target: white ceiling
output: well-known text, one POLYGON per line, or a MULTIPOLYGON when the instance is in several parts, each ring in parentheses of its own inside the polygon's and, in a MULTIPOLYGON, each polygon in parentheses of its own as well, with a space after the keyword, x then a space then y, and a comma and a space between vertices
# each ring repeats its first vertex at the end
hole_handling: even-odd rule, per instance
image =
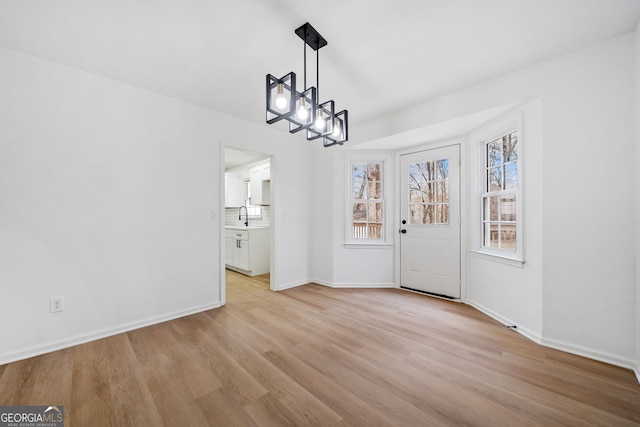
MULTIPOLYGON (((307 20, 327 39, 328 45, 320 50, 321 99, 335 99, 337 109, 347 108, 352 126, 474 83, 540 62, 634 30, 640 18, 640 0, 396 0, 387 2, 366 0, 245 0, 223 1, 189 0, 0 0, 0 45, 260 123, 264 123, 265 76, 268 72, 279 77, 291 71, 302 77, 303 43, 293 31, 307 20)), ((309 50, 309 84, 315 81, 313 52, 309 50)))

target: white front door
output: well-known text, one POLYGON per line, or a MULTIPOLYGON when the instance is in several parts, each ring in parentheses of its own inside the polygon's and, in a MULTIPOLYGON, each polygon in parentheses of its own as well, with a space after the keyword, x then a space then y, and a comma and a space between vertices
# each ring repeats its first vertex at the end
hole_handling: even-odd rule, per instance
POLYGON ((400 160, 401 172, 401 210, 400 283, 402 287, 457 299, 460 297, 460 145, 453 145, 402 155, 400 160))

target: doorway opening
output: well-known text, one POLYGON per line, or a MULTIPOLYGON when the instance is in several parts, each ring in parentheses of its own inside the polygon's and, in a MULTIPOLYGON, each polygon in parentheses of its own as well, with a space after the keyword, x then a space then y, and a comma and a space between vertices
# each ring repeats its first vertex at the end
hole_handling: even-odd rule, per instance
POLYGON ((272 246, 271 219, 271 158, 268 154, 230 147, 224 147, 224 229, 223 262, 225 295, 237 281, 248 282, 256 286, 269 289, 271 284, 271 250, 272 246))

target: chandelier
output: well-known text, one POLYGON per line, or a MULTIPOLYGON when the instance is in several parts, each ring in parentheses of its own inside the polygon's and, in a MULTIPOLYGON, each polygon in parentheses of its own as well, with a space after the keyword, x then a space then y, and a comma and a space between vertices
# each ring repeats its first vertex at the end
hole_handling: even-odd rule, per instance
POLYGON ((322 138, 324 147, 329 147, 335 145, 341 145, 348 140, 348 110, 343 110, 335 114, 335 104, 333 100, 320 102, 319 67, 319 49, 327 45, 327 41, 307 22, 294 31, 303 40, 304 54, 304 90, 298 92, 296 84, 296 75, 293 71, 280 78, 276 78, 270 74, 266 74, 266 122, 271 125, 284 119, 288 121, 290 134, 305 130, 307 140, 311 141, 322 138), (306 74, 307 65, 306 60, 307 45, 316 51, 316 87, 307 87, 306 74))

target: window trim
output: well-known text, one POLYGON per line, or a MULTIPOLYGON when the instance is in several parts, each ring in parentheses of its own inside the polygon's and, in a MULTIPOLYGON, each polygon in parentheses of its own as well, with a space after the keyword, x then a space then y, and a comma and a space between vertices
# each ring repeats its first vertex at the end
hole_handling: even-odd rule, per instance
POLYGON ((345 248, 380 248, 392 246, 391 235, 391 227, 390 216, 392 211, 389 205, 393 202, 392 197, 391 188, 393 176, 393 157, 392 153, 384 152, 368 152, 361 151, 357 152, 345 152, 345 180, 347 184, 345 194, 345 209, 344 244, 345 248), (382 190, 383 194, 382 201, 383 205, 382 216, 382 237, 378 239, 357 239, 353 238, 352 221, 353 210, 352 203, 352 163, 370 163, 377 162, 381 163, 382 169, 382 190))
POLYGON ((525 219, 523 199, 524 189, 523 173, 524 167, 523 155, 525 147, 522 126, 522 112, 515 112, 489 125, 474 132, 471 137, 471 142, 475 146, 477 158, 475 174, 476 186, 475 185, 476 209, 473 222, 475 230, 473 234, 473 241, 471 252, 499 261, 521 265, 525 263, 524 252, 524 244, 526 237, 523 232, 525 219), (510 251, 492 248, 484 246, 483 195, 491 193, 485 190, 486 172, 487 168, 486 161, 486 145, 491 142, 513 132, 517 133, 519 147, 518 154, 518 187, 515 191, 516 197, 516 251, 510 251))

